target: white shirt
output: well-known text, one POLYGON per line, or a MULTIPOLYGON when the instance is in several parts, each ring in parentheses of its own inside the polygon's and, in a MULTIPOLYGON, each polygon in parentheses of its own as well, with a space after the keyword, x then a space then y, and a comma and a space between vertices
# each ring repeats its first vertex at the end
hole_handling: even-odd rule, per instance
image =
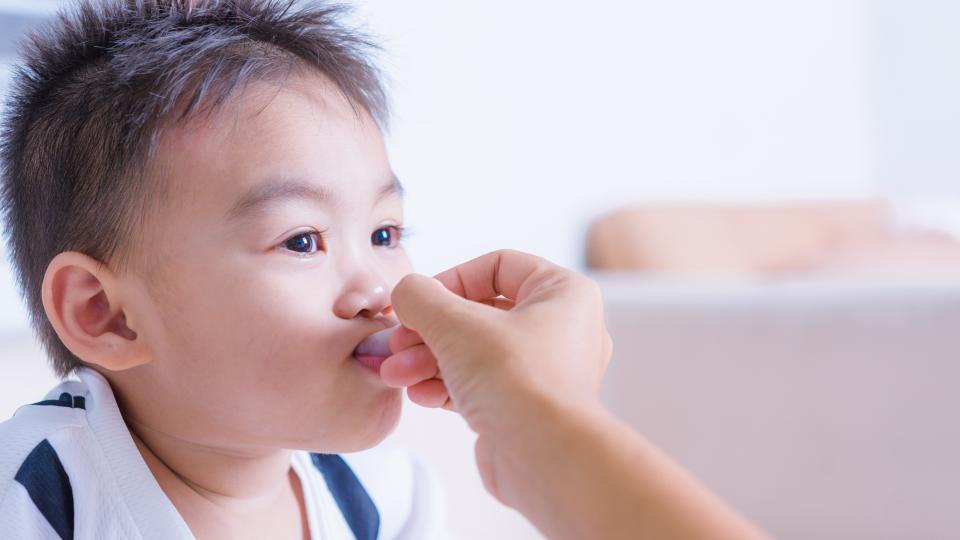
MULTIPOLYGON (((79 380, 64 381, 49 392, 41 402, 20 407, 12 418, 0 424, 0 538, 151 539, 191 539, 195 538, 144 462, 122 418, 107 379, 92 369, 78 369, 79 380)), ((302 485, 311 539, 439 539, 442 525, 442 498, 439 483, 427 467, 411 454, 397 448, 379 448, 342 456, 294 451, 291 464, 302 485)))

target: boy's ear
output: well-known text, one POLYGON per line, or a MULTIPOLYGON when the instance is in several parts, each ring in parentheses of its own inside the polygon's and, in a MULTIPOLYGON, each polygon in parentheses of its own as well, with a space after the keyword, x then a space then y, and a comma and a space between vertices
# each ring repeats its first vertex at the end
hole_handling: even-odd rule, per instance
POLYGON ((54 257, 48 266, 42 284, 42 300, 45 312, 54 329, 65 346, 77 357, 87 363, 95 364, 111 371, 119 371, 149 362, 150 358, 144 339, 139 339, 135 328, 130 327, 125 311, 130 307, 123 304, 125 300, 120 282, 111 270, 91 257, 77 252, 63 252, 54 257))

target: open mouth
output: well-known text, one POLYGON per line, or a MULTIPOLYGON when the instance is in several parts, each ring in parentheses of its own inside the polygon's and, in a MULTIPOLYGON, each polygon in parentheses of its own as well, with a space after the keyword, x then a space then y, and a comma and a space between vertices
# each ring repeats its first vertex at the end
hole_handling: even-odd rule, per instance
POLYGON ((397 326, 385 329, 370 335, 363 339, 353 352, 353 357, 363 366, 377 373, 380 371, 380 367, 385 359, 391 355, 389 347, 389 339, 396 327, 397 326))

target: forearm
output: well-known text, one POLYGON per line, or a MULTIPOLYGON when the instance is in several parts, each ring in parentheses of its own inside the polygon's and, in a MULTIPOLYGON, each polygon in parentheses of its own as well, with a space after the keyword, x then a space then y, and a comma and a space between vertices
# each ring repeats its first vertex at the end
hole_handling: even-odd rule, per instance
POLYGON ((497 474, 503 490, 513 504, 551 539, 616 538, 727 539, 763 538, 762 534, 708 492, 683 470, 638 434, 600 407, 577 408, 560 405, 548 405, 536 412, 536 420, 528 423, 529 428, 498 449, 506 467, 497 474))

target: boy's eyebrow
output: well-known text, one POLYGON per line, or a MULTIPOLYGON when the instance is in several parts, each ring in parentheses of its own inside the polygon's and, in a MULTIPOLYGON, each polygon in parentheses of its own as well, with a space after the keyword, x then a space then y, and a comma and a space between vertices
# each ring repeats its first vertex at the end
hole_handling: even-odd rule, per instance
MULTIPOLYGON (((335 206, 340 203, 340 197, 325 186, 313 184, 299 178, 290 178, 275 182, 269 182, 248 191, 238 198, 228 211, 226 216, 230 220, 241 219, 269 204, 288 199, 309 199, 335 206)), ((403 198, 405 190, 396 175, 391 174, 389 180, 377 192, 374 199, 375 204, 390 196, 395 195, 403 198)))

